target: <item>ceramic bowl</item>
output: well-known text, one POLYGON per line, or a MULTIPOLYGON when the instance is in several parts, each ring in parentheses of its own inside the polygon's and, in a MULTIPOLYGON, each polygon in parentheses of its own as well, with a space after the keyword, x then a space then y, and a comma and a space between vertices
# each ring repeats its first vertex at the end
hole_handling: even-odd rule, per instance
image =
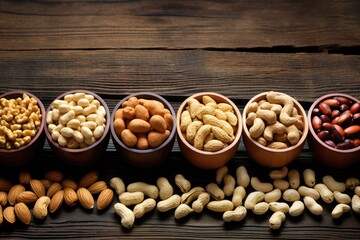
POLYGON ((243 116, 243 139, 245 147, 251 158, 261 165, 265 167, 273 168, 282 167, 287 165, 296 159, 302 150, 305 144, 308 132, 308 122, 306 112, 298 101, 291 97, 293 101, 294 105, 298 112, 303 118, 303 123, 302 135, 298 143, 292 146, 288 147, 284 149, 275 149, 264 146, 259 143, 253 139, 250 135, 248 126, 246 124, 247 110, 252 102, 258 102, 262 100, 266 100, 266 94, 269 92, 263 92, 253 97, 246 105, 244 109, 243 116))
MULTIPOLYGON (((48 123, 45 129, 45 133, 49 144, 53 152, 57 158, 63 161, 68 164, 81 166, 84 165, 88 165, 96 161, 100 156, 106 149, 110 138, 110 112, 106 103, 101 97, 93 92, 85 90, 73 90, 63 93, 53 100, 63 100, 66 95, 77 93, 83 93, 91 95, 103 106, 106 112, 105 118, 106 122, 105 129, 101 137, 89 146, 82 148, 76 148, 74 149, 60 146, 56 140, 55 142, 50 133, 48 127, 48 123)), ((47 110, 48 113, 51 109, 51 103, 47 110)))
MULTIPOLYGON (((308 141, 309 147, 313 154, 315 159, 326 166, 332 168, 343 168, 348 167, 356 163, 360 158, 360 145, 356 147, 349 149, 341 149, 332 147, 328 145, 322 140, 318 137, 317 133, 311 123, 315 108, 318 108, 319 103, 320 103, 327 99, 331 99, 335 97, 344 97, 351 100, 354 103, 360 103, 360 100, 353 97, 347 94, 339 93, 330 93, 322 96, 315 100, 311 106, 308 112, 309 129, 310 133, 308 137, 308 141)), ((360 136, 360 133, 356 134, 359 141, 360 136)), ((359 123, 356 124, 359 125, 359 123)))
POLYGON ((111 134, 114 145, 120 157, 120 160, 124 160, 129 164, 135 167, 142 168, 150 168, 155 167, 159 165, 170 158, 170 155, 175 141, 176 133, 175 121, 173 125, 169 135, 163 143, 158 146, 154 148, 142 149, 138 149, 135 147, 129 147, 123 143, 120 137, 116 134, 115 130, 114 125, 115 114, 118 109, 122 107, 123 102, 127 101, 130 97, 135 97, 139 99, 156 100, 162 103, 166 109, 168 109, 175 120, 175 114, 174 110, 170 103, 164 98, 157 94, 150 92, 139 92, 127 96, 117 103, 112 113, 111 118, 111 134))
POLYGON ((25 164, 35 157, 36 153, 42 149, 44 144, 45 138, 44 132, 45 120, 45 110, 44 106, 40 100, 34 95, 30 93, 23 91, 17 90, 19 91, 13 91, 2 94, 0 98, 13 99, 20 97, 22 97, 24 93, 33 98, 37 101, 38 106, 40 109, 42 115, 41 124, 36 134, 32 139, 30 143, 17 149, 16 148, 8 150, 9 149, 0 148, 0 163, 5 165, 12 166, 19 166, 25 164))
POLYGON ((202 93, 197 93, 187 98, 180 106, 177 113, 177 119, 176 119, 178 142, 180 149, 184 157, 193 165, 201 169, 216 169, 225 165, 230 161, 237 151, 239 146, 242 130, 242 124, 240 111, 237 107, 231 100, 224 96, 220 94, 212 92, 200 92, 202 93), (220 150, 215 152, 211 152, 197 149, 188 142, 183 135, 180 126, 180 120, 181 114, 186 108, 190 99, 194 98, 202 102, 202 96, 209 96, 214 99, 218 103, 227 103, 231 105, 233 109, 238 121, 234 134, 235 138, 228 146, 220 150))

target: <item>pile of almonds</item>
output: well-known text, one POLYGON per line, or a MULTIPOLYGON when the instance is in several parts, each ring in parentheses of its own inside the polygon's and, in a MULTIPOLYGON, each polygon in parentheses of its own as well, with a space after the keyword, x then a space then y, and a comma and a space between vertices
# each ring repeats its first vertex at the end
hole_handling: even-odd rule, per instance
POLYGON ((107 185, 105 181, 99 180, 99 176, 98 172, 94 171, 89 172, 83 176, 78 182, 72 179, 64 177, 63 173, 57 170, 52 170, 44 173, 42 180, 32 178, 31 173, 27 171, 21 171, 18 176, 19 183, 14 184, 4 178, 0 178, 0 225, 5 221, 11 224, 15 223, 17 219, 26 225, 30 224, 32 217, 39 219, 44 219, 48 214, 48 212, 53 213, 58 212, 63 203, 69 206, 75 206, 78 202, 84 209, 93 209, 95 205, 95 196, 97 196, 96 206, 99 211, 107 208, 113 200, 113 191, 107 185))

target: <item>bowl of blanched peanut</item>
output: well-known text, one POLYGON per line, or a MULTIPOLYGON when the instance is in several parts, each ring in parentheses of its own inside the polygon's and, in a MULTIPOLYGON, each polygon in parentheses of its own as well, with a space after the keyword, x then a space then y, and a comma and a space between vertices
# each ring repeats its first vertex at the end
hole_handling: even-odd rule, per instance
POLYGON ((99 96, 91 91, 83 90, 73 90, 64 93, 57 97, 50 105, 47 110, 46 117, 46 122, 45 133, 50 146, 55 155, 60 159, 67 163, 75 165, 86 165, 91 163, 98 159, 101 154, 106 150, 110 136, 110 115, 108 107, 105 101, 99 96))
POLYGON ((306 141, 308 132, 308 122, 306 112, 298 101, 292 97, 284 93, 271 91, 258 94, 248 101, 243 112, 243 124, 244 128, 243 135, 243 139, 245 147, 252 159, 261 165, 272 168, 285 166, 295 160, 302 150, 306 141))
POLYGON ((37 151, 38 151, 43 147, 45 138, 44 132, 45 118, 45 109, 41 101, 33 94, 23 91, 12 91, 2 94, 0 97, 0 163, 11 166, 17 166, 22 165, 33 159, 37 151))
POLYGON ((201 92, 193 95, 187 98, 180 106, 177 113, 177 118, 176 122, 177 128, 178 143, 182 153, 187 160, 196 167, 203 169, 216 169, 225 165, 234 155, 238 149, 242 132, 242 123, 240 111, 234 103, 228 98, 220 94, 212 92, 201 92))

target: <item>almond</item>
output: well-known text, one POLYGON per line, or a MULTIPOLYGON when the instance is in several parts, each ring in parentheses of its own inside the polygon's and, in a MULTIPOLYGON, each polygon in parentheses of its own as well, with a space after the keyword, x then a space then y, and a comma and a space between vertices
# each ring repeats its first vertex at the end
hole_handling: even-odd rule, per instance
POLYGON ((0 206, 4 206, 6 205, 8 201, 8 196, 7 198, 8 194, 6 192, 2 191, 0 193, 0 206))
POLYGON ((12 224, 15 223, 16 219, 14 208, 13 206, 9 206, 3 210, 3 216, 6 221, 12 224))
POLYGON ((45 187, 43 183, 39 180, 35 179, 31 179, 30 182, 30 187, 33 192, 39 197, 41 197, 45 195, 45 187))
POLYGON ((83 176, 80 180, 78 185, 80 186, 78 187, 82 187, 86 188, 88 187, 97 181, 99 176, 98 177, 98 172, 94 171, 92 171, 88 173, 83 176))
POLYGON ((21 203, 17 203, 14 207, 14 211, 17 218, 23 223, 27 225, 29 225, 31 221, 31 213, 29 209, 25 203, 19 202, 21 203))
POLYGON ((88 187, 88 191, 89 190, 91 194, 97 194, 101 192, 102 191, 107 188, 107 185, 105 181, 98 181, 92 184, 92 185, 88 187))
POLYGON ((18 202, 22 202, 26 204, 31 204, 35 202, 38 198, 38 197, 34 192, 30 191, 24 191, 17 195, 16 200, 18 202))
POLYGON ((107 188, 102 191, 101 192, 98 197, 97 202, 97 209, 100 210, 106 209, 111 203, 113 199, 113 195, 114 195, 112 190, 108 188, 107 188))
POLYGON ((77 184, 74 180, 70 179, 66 179, 68 178, 64 179, 63 179, 61 183, 63 187, 64 188, 68 187, 71 188, 76 191, 78 188, 78 186, 77 184))
POLYGON ((18 184, 14 185, 9 191, 8 196, 8 201, 10 205, 15 205, 17 196, 19 195, 17 194, 21 194, 20 193, 25 191, 25 187, 24 186, 20 184, 18 184))
POLYGON ((45 178, 54 182, 60 182, 62 181, 64 177, 63 173, 57 170, 50 170, 52 171, 48 171, 44 173, 44 176, 45 178))
POLYGON ((3 212, 1 204, 0 206, 0 227, 2 225, 3 221, 3 212))
POLYGON ((18 176, 19 180, 19 183, 22 184, 26 185, 30 183, 31 177, 31 175, 29 171, 24 170, 20 172, 18 176))
POLYGON ((72 188, 66 187, 64 190, 64 200, 66 204, 70 206, 74 206, 77 203, 78 199, 77 193, 72 188))
POLYGON ((53 213, 57 211, 61 206, 64 200, 64 190, 60 190, 52 197, 49 205, 49 209, 50 213, 53 213))
POLYGON ((56 194, 56 193, 62 189, 62 185, 58 182, 54 182, 49 188, 46 195, 50 198, 56 194))
POLYGON ((9 191, 13 185, 11 182, 4 178, 1 178, 0 176, 0 191, 9 191))
POLYGON ((42 179, 39 181, 41 181, 45 188, 45 190, 48 190, 53 183, 54 182, 48 179, 42 179))
POLYGON ((77 195, 80 203, 82 207, 86 208, 87 209, 92 209, 94 206, 94 199, 90 191, 83 187, 80 187, 77 191, 77 195))

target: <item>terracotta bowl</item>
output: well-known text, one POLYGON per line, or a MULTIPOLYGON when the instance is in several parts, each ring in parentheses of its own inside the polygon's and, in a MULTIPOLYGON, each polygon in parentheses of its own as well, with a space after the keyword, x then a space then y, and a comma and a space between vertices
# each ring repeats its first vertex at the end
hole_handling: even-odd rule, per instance
MULTIPOLYGON (((101 97, 94 93, 90 91, 84 90, 73 90, 64 93, 58 96, 55 100, 64 99, 64 95, 72 94, 80 92, 94 96, 94 99, 97 99, 105 109, 106 113, 106 123, 105 130, 101 137, 97 141, 90 145, 84 148, 73 149, 65 147, 60 146, 57 142, 53 140, 47 126, 45 128, 45 133, 49 144, 53 152, 57 158, 63 161, 68 164, 81 166, 84 165, 88 165, 96 161, 100 156, 106 149, 110 138, 110 112, 108 107, 105 101, 101 97)), ((48 113, 51 109, 51 105, 47 109, 48 113)))
MULTIPOLYGON (((309 127, 310 133, 308 137, 308 141, 309 147, 313 154, 315 159, 328 167, 333 168, 343 168, 348 167, 356 163, 360 158, 360 145, 354 148, 344 150, 335 148, 328 145, 323 142, 317 135, 312 125, 312 123, 309 127)), ((360 100, 353 97, 349 95, 340 93, 331 93, 323 96, 314 101, 310 108, 308 112, 308 119, 309 123, 311 123, 313 110, 317 107, 319 103, 326 99, 337 97, 345 97, 352 100, 354 102, 360 103, 360 100)), ((360 134, 357 134, 358 138, 360 138, 360 134)))
POLYGON ((41 125, 38 131, 29 144, 26 145, 17 149, 11 149, 9 150, 0 148, 0 163, 5 165, 12 166, 18 166, 23 165, 28 162, 35 157, 36 153, 42 149, 44 144, 45 138, 44 132, 45 120, 46 115, 44 106, 38 98, 32 94, 24 91, 10 91, 12 92, 5 93, 0 96, 0 98, 13 99, 18 97, 22 97, 23 93, 25 93, 32 98, 36 99, 38 105, 41 111, 42 116, 41 125))
POLYGON ((120 157, 120 160, 123 160, 133 166, 141 168, 150 168, 155 167, 159 165, 170 158, 170 156, 175 140, 176 132, 175 121, 168 137, 162 144, 155 148, 150 148, 142 150, 134 147, 129 147, 123 143, 121 139, 117 135, 114 128, 114 124, 115 114, 118 109, 121 108, 122 103, 132 97, 136 97, 139 99, 156 100, 161 102, 171 113, 175 120, 175 113, 173 108, 169 102, 165 99, 159 95, 154 93, 148 92, 140 92, 129 95, 118 102, 113 111, 111 117, 111 134, 114 145, 120 157))
POLYGON ((231 100, 224 96, 213 92, 202 92, 193 95, 186 99, 180 106, 177 113, 177 119, 176 119, 178 142, 180 149, 185 158, 192 164, 197 167, 201 169, 216 169, 225 165, 229 162, 236 153, 238 149, 241 137, 242 129, 241 113, 235 104, 231 100), (200 150, 191 145, 184 137, 181 131, 180 126, 180 119, 181 113, 185 110, 188 105, 189 98, 194 98, 201 101, 203 96, 209 96, 214 99, 217 103, 226 103, 230 104, 233 108, 234 112, 238 119, 237 128, 235 132, 235 139, 226 147, 216 152, 211 152, 200 150))
POLYGON ((244 109, 243 116, 243 139, 245 147, 252 158, 254 160, 261 165, 266 167, 273 168, 282 167, 287 165, 296 159, 302 150, 306 141, 307 136, 308 132, 308 122, 306 113, 300 103, 293 98, 294 106, 297 110, 299 114, 303 116, 304 126, 302 131, 302 135, 298 143, 290 147, 283 149, 274 149, 261 145, 250 136, 249 130, 246 124, 246 116, 247 118, 246 110, 252 102, 258 102, 261 100, 266 99, 266 94, 269 92, 263 92, 253 97, 246 105, 244 109))

